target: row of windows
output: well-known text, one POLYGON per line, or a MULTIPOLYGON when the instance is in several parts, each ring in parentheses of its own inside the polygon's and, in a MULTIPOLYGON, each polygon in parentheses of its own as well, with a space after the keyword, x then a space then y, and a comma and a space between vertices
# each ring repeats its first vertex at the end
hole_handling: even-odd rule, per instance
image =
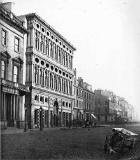
POLYGON ((77 100, 77 108, 83 108, 83 102, 77 100))
POLYGON ((41 85, 43 87, 49 88, 53 90, 61 92, 65 94, 69 94, 72 95, 72 81, 69 80, 59 75, 53 73, 48 70, 43 70, 45 69, 38 67, 40 66, 35 65, 34 68, 34 80, 36 85, 41 85))
POLYGON ((70 80, 72 78, 72 75, 71 75, 65 72, 65 71, 63 71, 61 69, 59 69, 53 65, 50 64, 48 62, 45 64, 45 62, 43 60, 40 61, 39 58, 35 58, 35 63, 37 63, 38 64, 38 66, 40 66, 43 67, 45 69, 45 68, 50 69, 51 71, 56 72, 56 73, 61 75, 62 74, 63 76, 66 76, 68 78, 69 77, 70 80), (40 63, 39 63, 40 62, 40 63))
POLYGON ((93 100, 94 96, 91 94, 87 92, 83 92, 83 96, 84 98, 89 100, 93 100))
POLYGON ((87 103, 85 103, 85 109, 87 110, 91 110, 91 104, 87 103))
POLYGON ((78 88, 76 90, 76 94, 78 97, 82 97, 88 100, 93 100, 94 96, 91 94, 87 92, 82 91, 82 89, 78 88))
MULTIPOLYGON (((55 40, 55 42, 60 44, 61 46, 62 44, 62 43, 59 39, 58 41, 58 38, 55 38, 55 36, 51 34, 49 33, 51 32, 44 30, 46 29, 37 23, 37 25, 36 23, 37 29, 41 29, 39 30, 44 33, 44 32, 48 35, 46 36, 51 36, 51 39, 55 40)), ((65 47, 67 46, 63 44, 63 48, 66 48, 67 48, 67 50, 68 51, 69 50, 70 53, 71 53, 71 49, 70 51, 68 48, 69 47, 65 47)))
MULTIPOLYGON (((1 78, 6 79, 7 71, 7 67, 6 62, 2 60, 1 63, 1 78)), ((13 67, 13 82, 18 82, 19 80, 19 67, 15 65, 13 67)))
POLYGON ((76 92, 77 96, 82 97, 83 97, 83 94, 82 89, 78 88, 77 89, 77 94, 76 92))
MULTIPOLYGON (((39 102, 40 101, 42 103, 49 103, 49 101, 48 97, 43 96, 35 95, 34 100, 39 102)), ((71 108, 71 103, 65 102, 67 101, 62 101, 62 105, 61 103, 62 106, 67 108, 71 108)), ((59 107, 61 107, 60 105, 59 107)))
POLYGON ((72 56, 63 49, 57 45, 56 44, 56 43, 49 39, 45 36, 41 34, 36 30, 35 37, 35 46, 36 50, 37 50, 45 54, 53 59, 54 59, 59 63, 71 69, 72 69, 72 56))
MULTIPOLYGON (((8 38, 8 32, 6 30, 2 29, 1 34, 2 35, 1 38, 2 36, 1 42, 3 46, 7 46, 8 44, 7 45, 8 41, 7 42, 8 38)), ((17 37, 13 37, 15 38, 14 41, 14 50, 15 52, 19 52, 20 50, 20 39, 17 37)))

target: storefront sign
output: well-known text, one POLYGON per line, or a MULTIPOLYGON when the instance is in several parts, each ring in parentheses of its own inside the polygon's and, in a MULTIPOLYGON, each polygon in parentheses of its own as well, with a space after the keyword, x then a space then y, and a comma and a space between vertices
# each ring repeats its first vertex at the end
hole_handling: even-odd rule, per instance
POLYGON ((8 93, 13 94, 17 94, 18 96, 19 92, 19 91, 14 89, 5 87, 3 85, 2 91, 8 93))

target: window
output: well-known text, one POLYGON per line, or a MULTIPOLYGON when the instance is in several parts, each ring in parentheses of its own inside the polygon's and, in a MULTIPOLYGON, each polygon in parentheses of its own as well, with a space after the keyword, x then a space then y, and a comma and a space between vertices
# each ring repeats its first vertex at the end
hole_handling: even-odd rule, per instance
POLYGON ((1 78, 5 79, 6 75, 6 66, 4 61, 1 61, 1 78))
POLYGON ((44 97, 42 95, 40 98, 40 101, 44 103, 44 97))
POLYGON ((38 101, 39 100, 39 96, 37 95, 35 95, 35 100, 38 101))
POLYGON ((7 33, 3 28, 2 31, 2 45, 5 45, 6 47, 7 41, 7 33))
POLYGON ((18 52, 19 52, 19 38, 15 37, 15 51, 18 52))
POLYGON ((18 82, 18 67, 16 66, 14 66, 13 76, 13 80, 14 82, 18 82))

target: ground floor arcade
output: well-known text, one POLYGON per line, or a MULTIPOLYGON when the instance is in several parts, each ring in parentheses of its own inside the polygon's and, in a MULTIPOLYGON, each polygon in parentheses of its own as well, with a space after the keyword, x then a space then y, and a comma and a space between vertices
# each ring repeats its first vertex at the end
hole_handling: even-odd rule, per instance
POLYGON ((72 97, 61 95, 54 92, 53 93, 45 90, 46 91, 40 91, 40 90, 36 88, 32 90, 32 91, 28 96, 27 94, 26 103, 26 109, 27 111, 26 120, 28 128, 35 128, 54 127, 67 127, 71 125, 72 121, 73 100, 72 97))

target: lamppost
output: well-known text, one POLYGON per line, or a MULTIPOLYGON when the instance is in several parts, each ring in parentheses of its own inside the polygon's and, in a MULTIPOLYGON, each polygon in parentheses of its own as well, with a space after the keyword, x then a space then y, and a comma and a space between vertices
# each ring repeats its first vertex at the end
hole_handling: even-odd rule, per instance
POLYGON ((41 106, 40 108, 40 131, 44 130, 43 129, 43 110, 41 106))
POLYGON ((55 125, 58 126, 58 112, 59 108, 57 98, 54 103, 55 111, 55 115, 54 119, 55 121, 55 125))
POLYGON ((24 128, 24 132, 28 131, 27 130, 27 106, 25 104, 25 121, 24 128))

